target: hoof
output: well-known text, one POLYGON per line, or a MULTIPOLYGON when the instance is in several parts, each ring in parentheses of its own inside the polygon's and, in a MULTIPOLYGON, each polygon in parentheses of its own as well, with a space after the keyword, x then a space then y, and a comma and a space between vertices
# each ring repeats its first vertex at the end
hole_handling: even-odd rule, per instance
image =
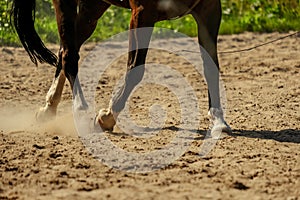
POLYGON ((221 135, 222 133, 231 134, 232 132, 231 128, 230 127, 226 122, 224 122, 218 123, 220 122, 217 123, 212 125, 210 133, 212 137, 218 139, 221 135))
POLYGON ((35 117, 37 122, 44 122, 55 119, 56 115, 56 110, 51 109, 48 107, 42 107, 44 108, 40 108, 40 110, 36 113, 35 117))
POLYGON ((95 126, 98 123, 104 132, 105 131, 113 131, 114 125, 115 127, 116 122, 114 118, 114 116, 111 111, 110 111, 106 109, 101 109, 98 114, 95 121, 95 126))
POLYGON ((232 134, 232 130, 230 126, 225 122, 225 124, 223 124, 222 131, 223 132, 227 133, 228 134, 232 134))
POLYGON ((217 108, 211 108, 209 112, 210 119, 211 121, 211 136, 216 138, 220 137, 221 133, 231 134, 232 132, 231 128, 230 127, 226 122, 223 117, 223 112, 221 109, 217 108))

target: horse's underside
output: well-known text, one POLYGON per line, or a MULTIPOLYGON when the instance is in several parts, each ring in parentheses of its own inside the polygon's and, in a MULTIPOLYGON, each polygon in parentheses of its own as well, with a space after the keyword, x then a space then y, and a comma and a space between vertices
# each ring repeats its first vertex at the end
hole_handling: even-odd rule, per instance
MULTIPOLYGON (((118 115, 123 109, 128 98, 131 92, 134 88, 143 78, 145 66, 145 61, 148 49, 146 48, 139 48, 139 46, 148 47, 150 40, 153 28, 142 29, 142 32, 137 28, 148 27, 153 27, 156 22, 169 19, 180 17, 191 13, 197 23, 198 29, 198 39, 199 43, 208 53, 214 62, 218 69, 219 66, 217 54, 217 38, 221 16, 221 9, 220 0, 101 0, 53 0, 57 22, 61 43, 61 47, 57 59, 55 55, 46 48, 34 29, 34 24, 35 0, 13 0, 12 17, 15 28, 24 47, 35 64, 38 62, 46 62, 56 67, 55 77, 46 97, 46 105, 37 113, 37 120, 47 120, 55 115, 61 96, 66 77, 70 83, 73 93, 74 105, 76 109, 87 109, 87 104, 81 90, 80 84, 74 84, 77 80, 78 69, 79 51, 81 46, 91 35, 95 29, 98 20, 107 9, 112 5, 130 9, 131 11, 128 60, 127 65, 127 71, 124 85, 117 93, 110 103, 108 108, 100 111, 95 121, 105 130, 112 130, 116 122, 118 115)), ((219 87, 219 74, 218 70, 207 67, 210 64, 203 58, 204 66, 204 74, 206 78, 209 92, 209 112, 211 116, 213 124, 213 129, 230 132, 230 128, 223 119, 223 114, 220 102, 219 87)))

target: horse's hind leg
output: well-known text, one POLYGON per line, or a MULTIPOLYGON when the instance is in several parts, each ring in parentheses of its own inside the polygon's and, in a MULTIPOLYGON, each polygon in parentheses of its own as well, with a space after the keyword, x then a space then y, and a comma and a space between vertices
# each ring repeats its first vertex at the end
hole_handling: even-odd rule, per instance
POLYGON ((137 6, 133 5, 132 10, 132 16, 130 24, 129 43, 129 50, 127 68, 127 72, 125 78, 125 83, 112 99, 108 109, 100 110, 96 120, 100 125, 103 130, 112 130, 116 123, 116 119, 118 115, 123 109, 128 98, 135 87, 142 79, 144 74, 145 66, 145 61, 152 32, 153 31, 154 21, 153 17, 151 13, 144 10, 142 6, 137 6), (137 28, 148 27, 141 29, 137 28))
POLYGON ((62 67, 61 63, 62 59, 62 49, 60 49, 59 52, 59 59, 55 75, 55 77, 50 88, 47 93, 46 98, 46 105, 42 108, 39 111, 36 116, 37 121, 45 121, 53 118, 56 116, 57 108, 58 105, 60 101, 65 81, 66 78, 64 73, 61 69, 62 67))
MULTIPOLYGON (((52 117, 55 117, 58 104, 60 100, 66 76, 70 82, 74 83, 77 74, 78 68, 78 62, 79 58, 78 51, 76 47, 75 25, 75 21, 77 14, 77 0, 73 0, 66 2, 62 0, 53 0, 53 4, 55 9, 56 16, 58 29, 61 41, 61 45, 59 53, 59 62, 55 76, 55 77, 46 97, 46 106, 40 110, 37 116, 37 120, 42 121, 48 120, 52 117)), ((71 85, 73 89, 73 84, 71 84, 71 85)))
MULTIPOLYGON (((57 18, 57 22, 61 39, 61 45, 59 53, 59 61, 55 75, 55 77, 49 90, 46 97, 46 104, 37 114, 37 120, 42 121, 48 120, 56 116, 57 107, 60 101, 66 77, 67 76, 71 84, 72 89, 74 89, 74 84, 76 80, 76 76, 78 71, 78 62, 79 56, 78 54, 80 47, 86 39, 90 37, 96 27, 97 21, 109 6, 109 4, 103 2, 88 0, 90 1, 80 1, 79 8, 79 13, 77 13, 77 2, 73 1, 68 5, 59 0, 54 0, 53 2, 55 6, 57 18)), ((75 93, 74 97, 77 102, 78 110, 87 107, 79 84, 75 84, 75 93)))
POLYGON ((209 105, 209 114, 211 118, 212 122, 212 131, 215 129, 221 130, 224 132, 231 132, 230 128, 224 119, 220 101, 219 76, 219 64, 217 54, 217 39, 221 17, 221 6, 219 0, 212 1, 203 1, 194 8, 192 14, 195 19, 197 23, 198 29, 198 38, 199 44, 206 50, 204 51, 201 47, 201 54, 203 62, 205 79, 206 79, 208 87, 209 105))

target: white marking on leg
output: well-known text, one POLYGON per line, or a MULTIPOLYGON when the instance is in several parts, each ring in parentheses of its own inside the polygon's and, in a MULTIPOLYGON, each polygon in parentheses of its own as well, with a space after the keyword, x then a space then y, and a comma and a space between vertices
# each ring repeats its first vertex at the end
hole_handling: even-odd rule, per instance
POLYGON ((46 96, 46 106, 48 106, 52 107, 56 109, 61 99, 61 97, 65 81, 66 78, 64 73, 65 72, 61 71, 58 77, 54 79, 50 88, 46 96))
POLYGON ((84 95, 82 91, 80 82, 77 76, 75 79, 75 80, 70 81, 71 85, 73 85, 73 96, 74 94, 73 101, 73 109, 75 109, 79 111, 81 110, 84 111, 88 110, 88 105, 85 99, 84 95))
POLYGON ((211 124, 211 136, 213 137, 217 137, 219 138, 221 133, 223 132, 230 133, 232 132, 230 127, 226 122, 224 119, 224 117, 223 112, 221 108, 210 108, 208 115, 210 116, 211 124))
POLYGON ((45 121, 49 119, 49 118, 53 118, 56 115, 57 107, 61 99, 62 92, 64 85, 66 77, 63 71, 61 71, 59 75, 59 76, 54 79, 50 88, 47 93, 46 98, 46 105, 42 108, 39 111, 36 116, 37 120, 40 121, 45 121))

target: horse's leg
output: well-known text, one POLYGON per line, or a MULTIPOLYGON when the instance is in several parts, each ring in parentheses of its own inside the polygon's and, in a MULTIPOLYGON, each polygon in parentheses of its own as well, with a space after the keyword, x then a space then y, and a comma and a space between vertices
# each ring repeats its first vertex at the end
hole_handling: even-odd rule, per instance
POLYGON ((58 104, 59 104, 65 81, 66 78, 64 72, 60 69, 62 69, 62 63, 61 65, 62 59, 62 50, 60 47, 59 54, 59 58, 57 67, 54 79, 50 88, 47 93, 46 98, 46 104, 44 107, 40 108, 39 112, 36 115, 36 119, 39 121, 45 121, 53 118, 56 116, 57 108, 58 104))
MULTIPOLYGON (((97 21, 110 6, 110 4, 103 2, 105 1, 93 0, 81 0, 79 1, 78 10, 78 14, 75 22, 76 38, 76 44, 77 52, 79 51, 81 46, 91 35, 94 31, 97 25, 97 21)), ((75 77, 75 74, 70 74, 70 76, 69 80, 71 84, 73 87, 74 108, 78 110, 83 110, 87 108, 88 106, 83 95, 82 90, 77 76, 78 70, 75 77), (77 84, 73 85, 75 81, 77 84)), ((77 71, 78 69, 78 62, 77 64, 77 71)))
POLYGON ((145 61, 152 32, 155 21, 151 13, 146 11, 142 6, 132 6, 132 15, 130 23, 129 44, 129 50, 127 68, 127 72, 125 78, 125 83, 112 99, 108 109, 100 110, 98 115, 96 118, 96 122, 100 124, 101 128, 104 130, 112 130, 116 122, 118 115, 123 109, 128 98, 130 94, 135 87, 142 79, 144 74, 145 66, 145 61), (136 28, 148 27, 149 28, 139 29, 136 28))
POLYGON ((110 4, 97 0, 80 0, 79 5, 79 10, 76 22, 77 32, 77 45, 79 50, 81 46, 90 36, 91 36, 95 29, 97 25, 97 21, 110 6, 110 4))
MULTIPOLYGON (((95 1, 90 0, 88 4, 86 1, 80 1, 79 8, 79 13, 77 13, 77 4, 75 8, 75 0, 68 9, 61 1, 54 0, 53 2, 56 6, 57 22, 58 25, 62 43, 59 53, 59 60, 56 72, 55 77, 49 90, 46 97, 46 103, 45 107, 41 108, 37 115, 37 119, 41 121, 49 120, 49 118, 55 117, 56 113, 57 107, 60 101, 66 77, 65 73, 66 69, 67 71, 72 88, 73 90, 76 71, 75 69, 72 76, 71 72, 70 67, 78 68, 78 64, 77 60, 79 59, 78 52, 81 46, 87 38, 88 39, 95 29, 97 24, 97 21, 102 15, 109 6, 109 4, 103 2, 95 1), (75 56, 75 61, 68 65, 69 60, 73 58, 67 52, 72 51, 75 56), (73 40, 66 40, 67 37, 73 38, 73 40), (75 37, 78 40, 75 43, 75 37), (60 5, 64 6, 65 7, 60 7, 60 5)), ((79 85, 76 94, 81 94, 76 98, 80 101, 77 104, 79 108, 83 108, 87 106, 84 99, 79 85)))
POLYGON ((213 1, 203 1, 197 6, 196 6, 192 12, 192 14, 195 19, 197 23, 198 29, 198 39, 199 43, 206 51, 205 53, 203 49, 201 49, 201 54, 203 61, 204 71, 204 75, 208 85, 209 107, 209 114, 213 125, 212 130, 216 129, 220 130, 220 129, 224 132, 231 132, 231 130, 227 123, 225 122, 221 105, 220 100, 219 77, 219 64, 217 54, 217 39, 221 17, 221 6, 219 0, 215 0, 213 1), (209 55, 208 57, 207 52, 209 55))
POLYGON ((59 53, 59 62, 53 82, 47 94, 46 99, 46 106, 40 110, 37 116, 37 120, 48 120, 49 116, 53 118, 56 114, 57 107, 61 97, 62 92, 66 76, 69 80, 71 79, 75 79, 71 74, 76 76, 79 57, 78 52, 76 49, 75 40, 75 27, 74 23, 77 15, 77 0, 72 0, 67 3, 62 0, 53 0, 53 4, 55 9, 56 16, 58 29, 61 41, 61 45, 59 53))

